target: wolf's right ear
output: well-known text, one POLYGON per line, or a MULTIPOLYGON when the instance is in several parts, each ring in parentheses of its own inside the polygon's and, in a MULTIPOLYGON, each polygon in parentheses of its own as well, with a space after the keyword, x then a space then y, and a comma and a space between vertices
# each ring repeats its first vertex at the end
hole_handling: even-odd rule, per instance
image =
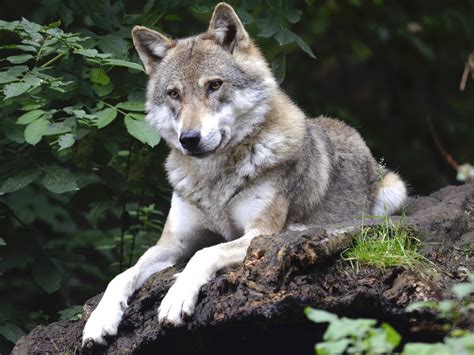
POLYGON ((175 41, 174 41, 155 31, 141 26, 135 26, 132 31, 132 36, 134 45, 145 68, 146 74, 151 75, 159 62, 163 59, 169 49, 175 46, 175 41))
POLYGON ((229 5, 223 2, 217 4, 214 10, 207 33, 211 35, 222 47, 232 53, 235 47, 245 47, 249 42, 249 36, 234 9, 229 5))

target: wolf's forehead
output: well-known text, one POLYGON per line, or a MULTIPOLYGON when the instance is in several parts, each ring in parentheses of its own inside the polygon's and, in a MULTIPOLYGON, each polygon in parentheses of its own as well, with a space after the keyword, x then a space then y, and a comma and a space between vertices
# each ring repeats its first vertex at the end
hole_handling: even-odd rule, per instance
POLYGON ((163 79, 174 80, 184 80, 187 82, 197 82, 204 77, 222 76, 229 79, 240 80, 246 75, 241 69, 229 53, 223 50, 211 40, 205 40, 198 38, 189 38, 187 39, 179 40, 176 46, 164 61, 160 69, 163 70, 162 74, 163 79))

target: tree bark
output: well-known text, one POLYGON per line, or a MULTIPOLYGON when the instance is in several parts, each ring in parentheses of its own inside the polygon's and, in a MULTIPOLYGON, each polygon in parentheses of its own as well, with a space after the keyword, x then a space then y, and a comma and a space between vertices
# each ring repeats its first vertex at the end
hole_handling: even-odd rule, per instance
MULTIPOLYGON (((420 252, 437 265, 438 269, 428 266, 421 272, 398 267, 385 270, 364 266, 357 270, 339 257, 340 252, 351 245, 354 236, 364 225, 380 223, 376 219, 328 226, 299 226, 280 235, 255 238, 248 250, 247 257, 242 265, 222 272, 202 288, 195 313, 186 326, 178 329, 162 328, 157 321, 157 308, 172 282, 172 276, 184 266, 170 268, 154 275, 130 300, 117 336, 110 338, 108 346, 96 348, 92 352, 116 354, 147 353, 176 354, 239 354, 243 353, 312 354, 314 344, 322 337, 324 326, 311 323, 304 317, 303 308, 309 306, 334 312, 341 316, 373 318, 390 323, 408 340, 432 341, 442 339, 443 333, 437 319, 429 312, 406 313, 405 308, 410 303, 423 300, 436 300, 450 296, 449 290, 452 285, 464 280, 468 270, 474 270, 471 252, 474 238, 474 184, 444 188, 429 196, 411 198, 406 208, 405 217, 400 220, 421 240, 420 252)), ((61 353, 81 353, 81 336, 84 323, 102 296, 98 295, 85 302, 83 319, 78 321, 61 321, 36 328, 17 342, 12 354, 61 353)))

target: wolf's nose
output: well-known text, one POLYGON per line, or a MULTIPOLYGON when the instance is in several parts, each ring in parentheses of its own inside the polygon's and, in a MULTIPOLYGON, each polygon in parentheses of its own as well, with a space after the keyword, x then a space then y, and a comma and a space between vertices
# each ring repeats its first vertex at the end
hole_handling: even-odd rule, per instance
POLYGON ((185 131, 187 132, 182 132, 180 135, 179 140, 182 146, 186 149, 190 151, 192 151, 196 150, 200 142, 201 137, 199 132, 195 131, 185 131))

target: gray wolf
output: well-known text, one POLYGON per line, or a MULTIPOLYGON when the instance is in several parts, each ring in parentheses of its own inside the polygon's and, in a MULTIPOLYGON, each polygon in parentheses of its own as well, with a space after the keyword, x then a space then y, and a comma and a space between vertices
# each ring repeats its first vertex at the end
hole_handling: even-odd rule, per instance
POLYGON ((162 301, 158 311, 158 320, 163 325, 182 326, 193 313, 201 286, 211 280, 218 270, 237 265, 243 261, 250 242, 256 236, 277 234, 292 224, 327 224, 355 218, 363 214, 372 215, 392 214, 401 207, 407 195, 405 185, 398 175, 383 168, 374 159, 364 141, 356 131, 340 121, 324 117, 309 119, 279 88, 265 59, 251 39, 231 6, 221 2, 216 7, 206 33, 184 39, 172 40, 157 32, 137 25, 133 30, 133 41, 149 77, 147 92, 147 119, 153 129, 157 129, 171 149, 166 164, 169 181, 174 189, 169 215, 158 243, 147 251, 134 266, 113 279, 108 286, 99 304, 90 317, 83 331, 83 344, 105 343, 105 336, 115 335, 130 296, 154 273, 178 263, 189 260, 162 301), (221 243, 211 245, 219 237, 221 243))

